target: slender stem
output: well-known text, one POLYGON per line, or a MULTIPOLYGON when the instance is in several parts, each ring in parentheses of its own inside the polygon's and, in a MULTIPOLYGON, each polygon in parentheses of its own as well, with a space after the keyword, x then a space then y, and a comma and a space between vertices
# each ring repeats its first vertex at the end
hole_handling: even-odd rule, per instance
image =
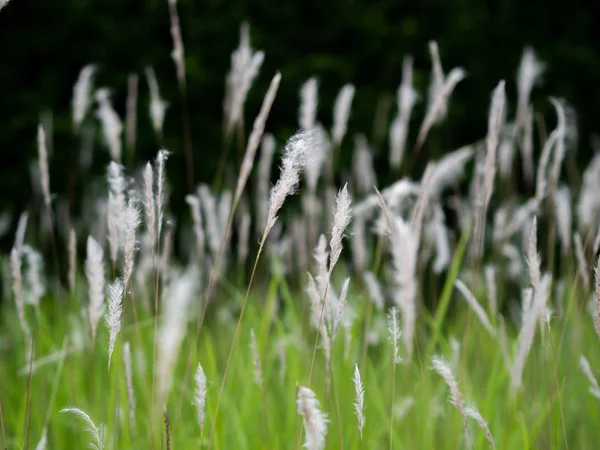
POLYGON ((262 237, 252 271, 249 283, 246 292, 245 298, 241 309, 229 354, 222 381, 218 397, 210 434, 208 445, 208 450, 210 449, 214 436, 219 408, 225 384, 236 343, 238 338, 244 313, 247 303, 259 260, 267 235, 267 230, 265 230, 262 237))
POLYGON ((30 413, 31 388, 32 382, 32 367, 34 350, 35 336, 35 330, 32 331, 31 340, 30 355, 29 366, 28 383, 26 399, 26 409, 25 414, 24 429, 23 433, 24 437, 23 440, 24 442, 23 449, 27 450, 28 446, 29 435, 30 413))
POLYGON ((9 449, 8 448, 6 444, 6 438, 4 424, 2 411, 2 407, 1 400, 0 401, 0 426, 2 438, 2 448, 5 450, 9 449))
POLYGON ((150 428, 151 446, 152 450, 155 448, 154 437, 155 395, 156 373, 156 357, 157 351, 158 329, 159 297, 159 270, 161 248, 160 245, 160 234, 158 234, 156 248, 152 247, 153 263, 155 270, 154 297, 155 301, 154 304, 154 325, 153 348, 152 380, 151 399, 150 409, 149 407, 151 430, 150 428), (159 254, 155 257, 156 252, 159 254))
POLYGON ((393 448, 393 434, 394 412, 394 404, 395 394, 396 372, 396 362, 394 359, 393 363, 392 380, 392 393, 391 397, 390 418, 390 433, 389 431, 390 450, 394 449, 393 448))

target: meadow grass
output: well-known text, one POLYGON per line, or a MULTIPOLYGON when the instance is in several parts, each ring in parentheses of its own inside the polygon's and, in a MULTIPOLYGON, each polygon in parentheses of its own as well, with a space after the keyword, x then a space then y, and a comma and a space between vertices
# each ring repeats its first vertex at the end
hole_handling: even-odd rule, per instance
MULTIPOLYGON (((272 136, 262 134, 282 76, 277 72, 249 136, 234 192, 222 184, 220 167, 213 186, 195 186, 189 172, 191 221, 176 225, 168 206, 167 151, 160 149, 156 162, 145 165, 144 172, 120 165, 122 126, 105 87, 96 90, 97 111, 111 159, 107 178, 108 196, 84 193, 84 215, 67 219, 55 211, 44 126, 39 126, 40 206, 21 216, 10 256, 2 256, 4 295, 0 318, 0 440, 4 448, 190 449, 365 448, 447 449, 466 448, 597 449, 600 391, 595 374, 600 367, 600 272, 592 284, 589 263, 598 252, 600 156, 585 169, 582 186, 560 185, 562 162, 575 145, 565 103, 552 98, 558 125, 547 137, 541 134, 536 182, 525 167, 533 167, 532 111, 528 96, 542 67, 528 49, 518 79, 519 107, 514 122, 508 123, 505 81, 499 81, 492 97, 487 138, 428 162, 418 182, 404 176, 380 191, 373 167, 374 152, 362 134, 355 142, 353 175, 336 174, 355 87, 344 85, 336 102, 331 134, 316 121, 317 83, 313 78, 302 89, 301 128, 283 147, 280 179, 269 191, 271 159, 276 146, 272 136), (44 271, 42 255, 32 245, 51 247, 54 277, 44 271), (284 202, 301 187, 301 213, 286 212, 284 202), (253 197, 246 190, 261 141, 259 170, 253 197), (470 193, 459 182, 471 159, 475 160, 470 193), (520 192, 511 178, 521 174, 515 156, 517 147, 521 154, 525 187, 520 192), (571 208, 570 194, 579 193, 576 208, 571 208), (87 251, 77 252, 78 236, 87 251)), ((443 119, 454 87, 466 76, 462 67, 443 73, 437 43, 430 44, 434 69, 430 101, 412 153, 404 157, 411 111, 417 98, 412 86, 412 59, 406 58, 396 117, 390 129, 390 164, 394 169, 417 161, 436 123, 443 119)), ((245 97, 265 55, 250 48, 248 27, 242 27, 240 48, 234 53, 226 88, 224 156, 234 138, 245 142, 242 116, 245 97)), ((85 67, 74 90, 74 132, 88 121, 94 66, 85 67)), ((186 95, 184 58, 175 0, 169 1, 178 81, 182 98, 186 95)), ((150 78, 153 126, 161 143, 165 107, 153 74, 150 78)), ((192 159, 186 103, 182 109, 185 154, 192 159)))

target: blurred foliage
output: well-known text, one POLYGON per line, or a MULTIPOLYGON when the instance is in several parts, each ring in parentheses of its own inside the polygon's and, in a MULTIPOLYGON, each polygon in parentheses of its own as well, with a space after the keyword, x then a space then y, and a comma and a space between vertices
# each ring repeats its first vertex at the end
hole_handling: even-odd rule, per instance
MULTIPOLYGON (((599 2, 560 2, 552 0, 485 2, 474 0, 424 0, 416 2, 391 0, 354 0, 283 2, 266 1, 178 0, 186 57, 188 90, 196 181, 211 181, 221 149, 222 109, 225 76, 229 68, 231 51, 238 45, 240 22, 249 21, 253 48, 265 50, 266 58, 259 77, 251 91, 245 109, 247 129, 258 109, 273 72, 281 69, 283 81, 267 127, 282 142, 297 126, 298 88, 311 74, 319 77, 319 119, 329 128, 333 101, 341 85, 352 81, 357 87, 345 149, 352 149, 352 133, 361 132, 371 135, 378 100, 386 97, 392 101, 401 77, 401 60, 407 52, 415 56, 415 83, 424 100, 431 70, 426 42, 437 39, 445 71, 460 64, 470 74, 454 93, 447 122, 433 133, 428 144, 438 154, 484 136, 490 93, 500 78, 506 78, 512 116, 515 104, 515 75, 524 45, 532 45, 546 65, 543 85, 532 95, 537 109, 545 114, 552 126, 555 120, 546 96, 562 97, 577 110, 583 151, 587 151, 589 134, 595 130, 600 110, 600 90, 595 88, 600 72, 599 46, 593 30, 593 20, 600 12, 599 2)), ((3 156, 0 171, 0 210, 12 213, 15 219, 32 197, 30 166, 36 160, 35 131, 41 115, 52 112, 54 128, 51 168, 51 190, 64 196, 80 143, 73 135, 70 114, 72 86, 82 66, 93 61, 100 66, 95 85, 113 88, 113 104, 124 118, 128 74, 139 73, 138 138, 135 159, 138 163, 154 157, 158 146, 147 115, 148 89, 142 69, 149 64, 155 68, 162 95, 170 104, 165 123, 165 146, 174 152, 168 166, 175 201, 185 192, 181 117, 175 70, 170 57, 171 43, 167 0, 64 0, 56 3, 43 0, 14 0, 0 13, 0 124, 0 148, 3 156)), ((98 137, 92 172, 100 177, 109 158, 98 137)), ((387 173, 387 158, 380 149, 375 163, 382 176, 387 173)), ((412 133, 416 132, 426 102, 420 102, 415 110, 412 133)))

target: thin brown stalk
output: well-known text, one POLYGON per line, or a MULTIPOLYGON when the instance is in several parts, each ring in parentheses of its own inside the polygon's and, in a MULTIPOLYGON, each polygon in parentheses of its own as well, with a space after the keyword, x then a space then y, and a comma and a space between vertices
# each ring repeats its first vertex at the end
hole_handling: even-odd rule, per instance
POLYGON ((170 425, 168 413, 165 407, 164 414, 165 433, 166 437, 166 449, 169 450, 171 449, 170 432, 170 425))

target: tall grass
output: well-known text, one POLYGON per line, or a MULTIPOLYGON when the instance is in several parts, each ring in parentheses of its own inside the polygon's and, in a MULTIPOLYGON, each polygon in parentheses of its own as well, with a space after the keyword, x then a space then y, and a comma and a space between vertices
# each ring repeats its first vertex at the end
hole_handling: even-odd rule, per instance
MULTIPOLYGON (((528 48, 519 69, 517 111, 511 111, 502 80, 492 94, 488 135, 455 149, 441 149, 438 160, 420 161, 429 136, 451 107, 450 95, 466 73, 459 67, 444 75, 438 44, 431 42, 432 82, 426 109, 418 129, 412 58, 406 56, 398 98, 398 114, 390 127, 390 148, 372 148, 365 136, 357 136, 353 169, 348 177, 338 164, 350 144, 344 141, 353 102, 360 101, 360 86, 346 85, 340 93, 329 133, 317 120, 317 81, 313 77, 301 88, 300 131, 289 138, 282 151, 280 177, 269 193, 271 156, 277 149, 272 135, 263 136, 282 76, 276 73, 247 140, 243 128, 243 103, 265 55, 251 50, 247 25, 242 28, 240 48, 235 51, 228 86, 224 143, 234 133, 247 144, 236 183, 193 186, 193 173, 187 173, 189 214, 176 218, 170 210, 166 150, 160 150, 155 164, 143 162, 138 168, 121 166, 121 127, 105 88, 93 88, 94 65, 85 66, 74 90, 73 129, 78 140, 85 126, 100 120, 112 161, 107 170, 108 190, 84 196, 81 216, 57 215, 59 197, 52 195, 45 130, 39 128, 41 183, 39 209, 21 215, 11 254, 2 256, 5 289, 0 320, 0 424, 2 448, 283 448, 512 448, 597 448, 600 415, 598 386, 600 317, 600 268, 590 280, 600 219, 596 180, 600 175, 596 157, 584 173, 582 186, 561 184, 561 166, 576 148, 566 102, 553 100, 559 122, 544 143, 532 141, 530 94, 542 67, 528 48), (390 162, 394 174, 409 166, 426 168, 380 189, 365 187, 365 178, 377 185, 374 158, 390 162), (44 271, 40 252, 47 240, 66 243, 53 275, 44 271), (536 177, 520 192, 510 180, 522 175, 536 177), (292 193, 299 193, 301 208, 287 203, 292 193), (246 187, 253 172, 257 172, 256 191, 246 187), (538 155, 538 173, 527 174, 538 155), (261 146, 259 169, 253 163, 261 146), (516 159, 520 149, 523 170, 516 159), (47 290, 50 281, 59 288, 47 290)), ((184 147, 191 166, 184 57, 175 0, 169 1, 177 79, 183 101, 184 147)), ((146 70, 155 105, 149 110, 160 143, 165 106, 152 70, 146 70)))

